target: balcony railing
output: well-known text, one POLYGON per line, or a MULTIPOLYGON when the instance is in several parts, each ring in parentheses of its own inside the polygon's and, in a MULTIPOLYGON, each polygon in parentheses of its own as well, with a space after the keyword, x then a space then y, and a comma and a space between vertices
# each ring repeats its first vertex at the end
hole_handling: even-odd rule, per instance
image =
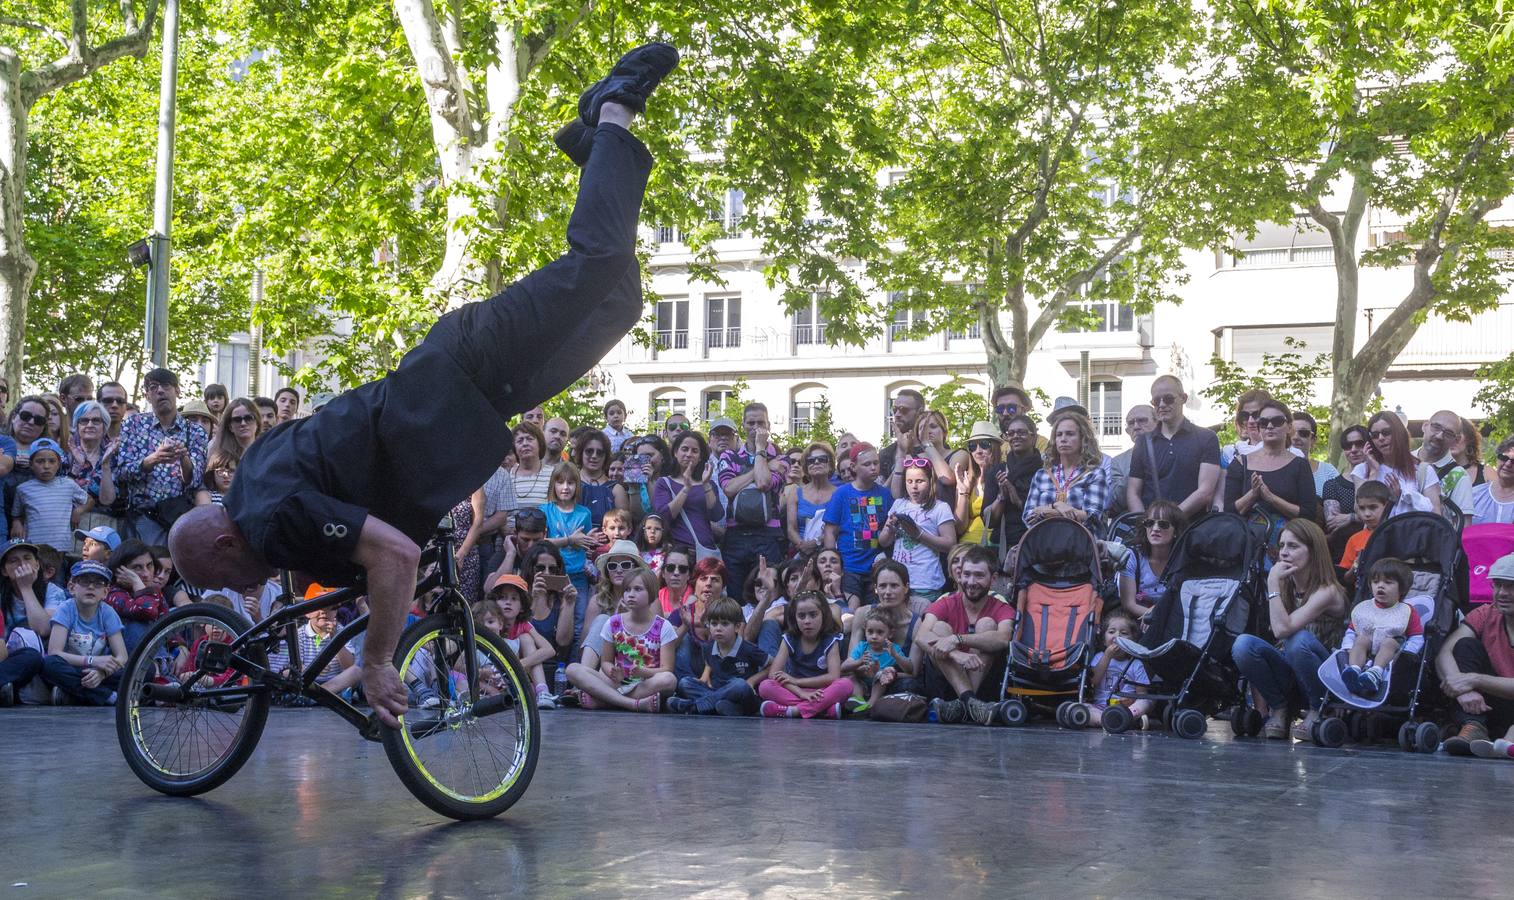
POLYGON ((1123 415, 1116 413, 1097 415, 1092 416, 1094 426, 1102 438, 1119 437, 1123 431, 1123 415))
POLYGON ((706 329, 705 336, 705 344, 707 349, 736 348, 741 346, 741 336, 740 327, 723 329, 719 328, 706 329))
POLYGON ((817 323, 815 324, 798 324, 794 326, 794 340, 796 344, 823 344, 826 340, 825 333, 826 323, 817 323))
POLYGON ((687 330, 658 330, 657 335, 657 346, 663 350, 674 349, 678 350, 687 349, 689 345, 689 338, 687 330))

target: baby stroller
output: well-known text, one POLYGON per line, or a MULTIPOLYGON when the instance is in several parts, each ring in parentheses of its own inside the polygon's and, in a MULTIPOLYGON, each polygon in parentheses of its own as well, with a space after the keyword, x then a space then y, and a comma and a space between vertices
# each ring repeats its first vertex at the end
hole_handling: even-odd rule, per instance
MULTIPOLYGON (((1355 742, 1371 742, 1398 721, 1398 743, 1407 752, 1434 753, 1440 744, 1440 727, 1424 718, 1434 694, 1428 690, 1430 664, 1455 624, 1455 612, 1465 611, 1468 588, 1468 564, 1456 526, 1442 516, 1426 512, 1408 512, 1387 519, 1373 533, 1359 557, 1358 571, 1365 573, 1379 560, 1390 556, 1405 562, 1413 574, 1413 583, 1405 598, 1419 613, 1424 631, 1424 645, 1420 655, 1402 650, 1390 669, 1390 678, 1375 698, 1360 698, 1345 690, 1340 674, 1348 664, 1346 650, 1337 650, 1320 667, 1319 673, 1330 692, 1321 715, 1312 728, 1311 737, 1318 746, 1340 747, 1349 739, 1355 742)), ((1358 577, 1353 603, 1372 602, 1370 579, 1358 577)))
MULTIPOLYGON (((1138 640, 1119 638, 1120 648, 1141 662, 1153 684, 1141 695, 1117 686, 1115 696, 1167 702, 1163 720, 1180 738, 1195 739, 1207 732, 1207 718, 1234 702, 1239 710, 1239 730, 1260 732, 1260 716, 1246 717, 1230 652, 1235 638, 1249 630, 1261 577, 1262 548, 1245 519, 1233 513, 1212 513, 1197 520, 1178 538, 1164 577, 1166 594, 1151 611, 1149 623, 1138 640)), ((1133 724, 1129 711, 1113 705, 1102 717, 1103 727, 1110 733, 1121 733, 1133 724)))
POLYGON ((1514 524, 1481 524, 1466 527, 1461 534, 1462 546, 1467 558, 1469 582, 1467 598, 1469 607, 1492 602, 1492 586, 1487 577, 1488 568, 1499 558, 1514 552, 1514 524))
POLYGON ((1011 727, 1026 723, 1034 711, 1049 711, 1056 700, 1063 701, 1054 708, 1058 723, 1067 727, 1085 727, 1089 713, 1084 706, 1091 642, 1097 632, 1101 606, 1099 594, 1103 579, 1098 543, 1086 527, 1068 518, 1053 518, 1034 524, 1021 540, 1013 578, 1017 610, 1013 638, 1007 652, 998 718, 1011 727))

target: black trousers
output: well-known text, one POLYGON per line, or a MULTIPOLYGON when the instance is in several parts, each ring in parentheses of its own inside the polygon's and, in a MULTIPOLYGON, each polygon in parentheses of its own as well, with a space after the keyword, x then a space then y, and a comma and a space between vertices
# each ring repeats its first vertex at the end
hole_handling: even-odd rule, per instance
POLYGON ((561 392, 591 369, 642 318, 643 306, 636 242, 640 210, 653 159, 645 146, 625 129, 607 123, 597 128, 591 155, 581 174, 576 203, 567 227, 568 252, 509 286, 491 299, 466 305, 441 318, 427 335, 421 349, 441 349, 454 359, 503 416, 523 412, 561 392))
MULTIPOLYGON (((1514 724, 1514 699, 1502 698, 1482 693, 1490 709, 1488 713, 1475 715, 1467 713, 1453 700, 1451 705, 1453 713, 1452 718, 1454 724, 1458 729, 1469 722, 1480 722, 1486 726, 1493 738, 1502 738, 1514 724)), ((1476 637, 1464 637, 1453 646, 1452 653, 1458 667, 1464 673, 1497 676, 1486 649, 1476 637)))

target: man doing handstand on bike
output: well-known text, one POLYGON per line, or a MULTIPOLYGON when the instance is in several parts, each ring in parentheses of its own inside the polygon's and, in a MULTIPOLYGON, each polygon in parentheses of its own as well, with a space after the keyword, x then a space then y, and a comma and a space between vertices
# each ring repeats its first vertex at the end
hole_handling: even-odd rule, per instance
POLYGON ((555 136, 560 147, 582 168, 576 204, 567 226, 568 253, 483 302, 471 303, 442 317, 391 374, 334 398, 316 415, 282 424, 249 446, 223 506, 199 506, 174 524, 168 546, 183 578, 201 588, 249 589, 283 569, 304 572, 327 584, 350 584, 363 575, 371 609, 361 677, 365 695, 380 720, 394 728, 407 707, 407 692, 392 661, 416 584, 420 550, 447 511, 483 484, 512 448, 508 419, 567 388, 608 352, 641 317, 643 305, 636 245, 638 218, 653 158, 627 128, 650 94, 679 61, 674 48, 657 42, 633 50, 580 98, 580 117, 555 136))

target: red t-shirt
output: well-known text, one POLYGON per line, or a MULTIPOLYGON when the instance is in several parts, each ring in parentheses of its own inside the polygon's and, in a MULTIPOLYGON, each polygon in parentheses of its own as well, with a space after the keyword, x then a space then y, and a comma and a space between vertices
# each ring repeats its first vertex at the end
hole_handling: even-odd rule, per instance
POLYGON ((1362 529, 1350 537, 1343 550, 1339 565, 1343 569, 1351 569, 1360 553, 1364 548, 1372 532, 1367 529, 1362 529))
POLYGON ((522 618, 508 629, 509 633, 506 637, 512 640, 518 639, 523 633, 535 631, 529 620, 522 618))
POLYGON ((1514 650, 1504 625, 1504 618, 1492 603, 1475 608, 1466 618, 1466 623, 1477 636, 1487 652, 1493 667, 1495 676, 1506 678, 1514 678, 1514 650))
POLYGON ((1014 607, 990 595, 973 621, 969 621, 961 592, 957 592, 944 595, 927 607, 926 613, 935 617, 949 626, 954 634, 965 635, 974 633, 976 621, 986 617, 992 619, 996 624, 1013 620, 1015 616, 1014 607))

